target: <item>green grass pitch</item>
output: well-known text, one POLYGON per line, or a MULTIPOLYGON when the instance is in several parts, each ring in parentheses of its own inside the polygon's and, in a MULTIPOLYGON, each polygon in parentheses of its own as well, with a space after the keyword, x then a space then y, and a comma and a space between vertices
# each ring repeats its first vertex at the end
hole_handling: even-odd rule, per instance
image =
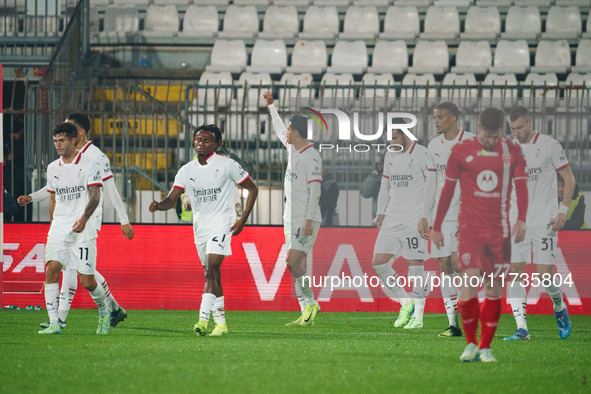
POLYGON ((465 338, 438 338, 437 334, 447 326, 447 317, 441 314, 427 314, 424 321, 426 328, 414 331, 393 328, 394 315, 383 313, 319 313, 314 327, 284 327, 285 323, 298 317, 296 312, 226 312, 230 335, 216 338, 199 337, 191 330, 197 319, 197 311, 129 311, 129 318, 106 336, 96 335, 97 310, 71 310, 67 327, 60 336, 38 336, 39 323, 47 320, 46 311, 0 310, 0 393, 63 392, 121 393, 170 392, 214 392, 218 393, 311 392, 333 393, 352 392, 452 392, 456 393, 521 392, 557 392, 570 393, 591 392, 591 316, 571 316, 573 331, 567 340, 559 339, 554 316, 530 315, 528 320, 532 341, 503 342, 502 338, 514 332, 514 321, 511 315, 503 315, 492 348, 499 362, 495 364, 461 363, 458 359, 465 346, 465 338))

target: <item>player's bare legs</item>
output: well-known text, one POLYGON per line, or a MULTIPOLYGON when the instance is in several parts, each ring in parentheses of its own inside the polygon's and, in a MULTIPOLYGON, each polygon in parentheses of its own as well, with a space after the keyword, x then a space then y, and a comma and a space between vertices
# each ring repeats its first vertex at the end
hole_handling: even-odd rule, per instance
POLYGON ((383 285, 390 290, 392 294, 396 297, 401 304, 401 307, 399 315, 394 325, 396 327, 404 327, 410 320, 414 311, 414 305, 412 300, 407 293, 404 288, 397 285, 397 275, 390 262, 393 256, 392 254, 377 253, 373 256, 372 265, 379 277, 383 285))
POLYGON ((210 336, 220 336, 228 333, 226 325, 224 305, 224 298, 221 280, 221 266, 225 256, 217 254, 207 254, 207 262, 204 267, 205 282, 199 316, 199 321, 194 328, 197 333, 203 337, 206 333, 210 314, 213 314, 214 319, 216 326, 210 336))

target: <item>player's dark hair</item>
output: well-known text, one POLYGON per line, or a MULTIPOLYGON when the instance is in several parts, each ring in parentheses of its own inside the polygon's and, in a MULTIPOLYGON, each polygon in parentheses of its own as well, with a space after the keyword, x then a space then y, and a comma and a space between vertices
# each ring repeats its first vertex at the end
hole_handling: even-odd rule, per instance
POLYGON ((207 131, 211 133, 214 137, 217 143, 220 145, 222 144, 222 132, 220 128, 216 125, 214 124, 211 124, 207 125, 202 125, 196 128, 193 133, 193 138, 196 138, 197 134, 201 131, 207 131))
POLYGON ((454 103, 450 102, 443 102, 441 103, 434 108, 437 110, 444 110, 448 111, 451 115, 456 117, 456 121, 458 119, 460 112, 458 108, 454 103))
POLYGON ((67 138, 71 140, 71 139, 76 138, 78 134, 77 132, 77 128, 73 124, 65 122, 61 122, 56 125, 53 130, 53 136, 59 135, 61 134, 65 134, 67 138))
POLYGON ((509 113, 509 118, 512 123, 521 117, 527 118, 531 117, 529 112, 528 109, 522 106, 517 105, 513 107, 512 107, 509 113))
POLYGON ((481 112, 479 118, 479 122, 484 130, 489 131, 496 131, 500 129, 503 129, 505 120, 504 117, 504 113, 501 109, 490 107, 481 112))
POLYGON ((291 126, 292 130, 296 130, 302 138, 307 139, 308 137, 308 123, 307 118, 304 117, 300 115, 293 115, 290 119, 291 126))
POLYGON ((67 116, 66 120, 70 120, 74 122, 77 125, 82 128, 87 132, 89 132, 91 125, 90 121, 87 115, 80 113, 72 113, 67 116))

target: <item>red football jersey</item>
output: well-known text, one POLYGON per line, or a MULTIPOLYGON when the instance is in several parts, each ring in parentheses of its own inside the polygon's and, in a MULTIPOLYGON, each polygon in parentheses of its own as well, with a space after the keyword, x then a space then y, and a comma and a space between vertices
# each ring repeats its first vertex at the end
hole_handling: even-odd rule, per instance
POLYGON ((527 192, 526 185, 527 179, 526 164, 524 156, 519 145, 504 137, 500 137, 493 151, 487 151, 476 137, 453 146, 446 170, 446 182, 438 208, 437 215, 434 225, 434 231, 440 231, 441 223, 449 205, 448 201, 441 201, 446 188, 453 194, 453 188, 459 179, 460 185, 460 208, 458 220, 458 232, 471 231, 480 232, 484 231, 509 237, 511 233, 509 221, 509 210, 513 179, 518 189, 519 220, 525 221, 527 206, 527 192), (525 193, 519 193, 520 189, 525 189, 525 193))

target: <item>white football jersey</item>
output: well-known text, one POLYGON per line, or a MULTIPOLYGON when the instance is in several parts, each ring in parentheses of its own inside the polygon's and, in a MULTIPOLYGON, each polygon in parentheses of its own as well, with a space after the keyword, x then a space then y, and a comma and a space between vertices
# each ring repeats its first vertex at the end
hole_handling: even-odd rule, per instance
MULTIPOLYGON (((113 174, 110 166, 110 162, 108 158, 97 146, 93 145, 89 140, 81 150, 82 154, 89 156, 93 160, 99 163, 101 170, 102 181, 104 182, 111 178, 113 178, 113 174)), ((99 205, 96 209, 94 215, 96 217, 99 224, 99 230, 102 222, 102 218, 104 198, 103 194, 101 189, 101 200, 99 205)))
MULTIPOLYGON (((427 172, 427 149, 423 146, 413 142, 409 149, 403 152, 387 152, 384 161, 384 168, 382 176, 390 182, 389 198, 385 212, 378 212, 395 218, 395 224, 403 224, 414 229, 416 228, 422 214, 425 182, 427 172)), ((380 193, 387 191, 382 186, 380 193)))
POLYGON ((233 159, 213 153, 206 158, 207 165, 201 165, 198 159, 193 160, 181 167, 174 180, 174 187, 184 190, 190 199, 193 215, 193 226, 196 245, 203 243, 222 232, 226 234, 236 221, 235 198, 236 184, 241 184, 249 177, 248 173, 233 159))
POLYGON ((74 160, 70 163, 63 163, 61 158, 51 163, 47 170, 47 190, 51 193, 55 193, 56 204, 48 237, 52 242, 80 242, 96 238, 100 223, 94 214, 87 222, 85 228, 80 234, 72 231, 73 224, 82 217, 89 201, 88 186, 102 186, 102 169, 98 162, 78 151, 74 160))
MULTIPOLYGON (((453 140, 446 140, 443 135, 439 135, 431 140, 428 145, 428 171, 436 171, 436 179, 437 185, 434 206, 429 222, 432 224, 440 197, 445 181, 445 172, 447 167, 447 163, 453 146, 459 142, 475 137, 475 135, 462 129, 453 140)), ((459 212, 460 198, 460 189, 459 182, 457 182, 453 198, 444 220, 457 222, 459 212)))
MULTIPOLYGON (((315 182, 322 182, 322 161, 320 156, 314 148, 312 143, 298 151, 291 144, 286 145, 290 151, 287 169, 286 169, 284 185, 285 189, 286 202, 284 214, 284 222, 287 223, 299 224, 305 221, 307 217, 309 206, 310 190, 308 184, 315 182)), ((320 210, 318 207, 315 214, 314 221, 318 222, 322 221, 320 210)))
MULTIPOLYGON (((525 156, 527 171, 529 175, 527 184, 528 188, 528 208, 526 222, 526 227, 546 226, 556 216, 558 203, 557 188, 557 177, 556 172, 568 166, 569 162, 560 143, 549 136, 536 132, 530 142, 523 144, 519 144, 525 156)), ((511 223, 515 222, 517 218, 517 208, 515 188, 513 188, 510 213, 511 223)))

